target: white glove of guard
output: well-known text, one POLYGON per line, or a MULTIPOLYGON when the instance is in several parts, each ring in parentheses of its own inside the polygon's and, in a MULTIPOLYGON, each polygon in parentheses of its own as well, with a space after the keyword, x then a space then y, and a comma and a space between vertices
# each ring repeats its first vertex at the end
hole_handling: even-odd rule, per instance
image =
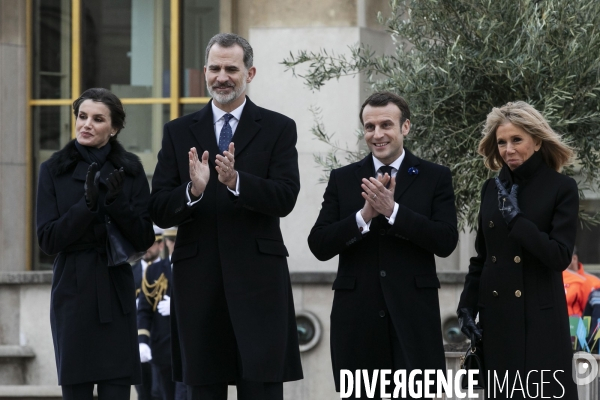
POLYGON ((140 343, 139 346, 140 356, 140 360, 142 363, 149 362, 152 358, 151 350, 148 344, 142 343, 140 343))
POLYGON ((165 295, 162 300, 158 303, 157 309, 159 313, 163 316, 169 316, 170 314, 170 296, 166 295, 165 295))

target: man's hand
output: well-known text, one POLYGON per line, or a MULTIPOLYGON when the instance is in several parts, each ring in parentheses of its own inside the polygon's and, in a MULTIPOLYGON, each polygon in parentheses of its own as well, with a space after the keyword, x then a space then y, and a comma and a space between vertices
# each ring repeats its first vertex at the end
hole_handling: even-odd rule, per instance
MULTIPOLYGON (((361 215, 366 224, 367 223, 380 214, 374 209, 369 201, 365 200, 364 208, 361 211, 361 215)), ((390 176, 386 173, 385 175, 378 174, 377 179, 384 187, 388 184, 390 180, 390 176)))
POLYGON ((149 362, 152 358, 151 350, 149 346, 148 345, 144 343, 140 343, 139 346, 140 356, 140 360, 142 363, 149 362))
POLYGON ((237 173, 234 168, 235 160, 234 156, 235 150, 234 143, 230 142, 228 151, 224 151, 223 155, 216 155, 216 169, 218 173, 218 177, 219 181, 227 186, 231 190, 235 191, 237 183, 237 173))
POLYGON ((210 172, 208 162, 209 153, 206 150, 202 155, 202 160, 200 161, 196 148, 194 147, 189 150, 189 172, 192 183, 190 191, 192 195, 198 198, 203 193, 210 178, 210 172))
POLYGON ((166 295, 164 295, 163 300, 162 300, 158 303, 157 308, 158 312, 163 316, 169 316, 170 314, 170 296, 166 295))
MULTIPOLYGON (((361 186, 363 190, 362 196, 366 201, 364 210, 365 210, 367 202, 376 213, 376 215, 381 214, 389 218, 393 213, 395 202, 393 197, 395 188, 395 177, 390 178, 387 173, 382 177, 377 179, 372 177, 367 180, 363 178, 361 186), (390 185, 389 189, 385 188, 387 181, 390 181, 390 185)), ((366 223, 367 221, 363 212, 363 220, 364 218, 366 223)))

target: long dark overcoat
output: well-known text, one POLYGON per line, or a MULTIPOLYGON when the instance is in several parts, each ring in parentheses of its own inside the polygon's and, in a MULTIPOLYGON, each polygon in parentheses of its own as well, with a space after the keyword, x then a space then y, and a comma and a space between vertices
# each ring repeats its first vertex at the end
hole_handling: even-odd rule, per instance
POLYGON ((286 258, 287 254, 278 221, 293 210, 300 187, 296 145, 297 135, 294 121, 282 115, 256 106, 248 98, 233 138, 235 145, 235 168, 239 173, 239 197, 234 196, 218 179, 214 161, 218 151, 211 103, 196 113, 179 118, 165 125, 162 146, 153 180, 150 204, 152 219, 161 227, 180 226, 173 255, 173 281, 171 305, 173 367, 175 379, 191 386, 235 381, 237 360, 236 345, 241 357, 243 376, 248 381, 277 382, 301 379, 302 375, 292 293, 286 258), (186 187, 190 181, 188 151, 195 146, 200 156, 207 149, 209 153, 210 179, 200 201, 192 206, 187 206, 186 187))
POLYGON ((518 203, 522 212, 510 230, 499 211, 497 186, 492 178, 484 183, 475 245, 477 253, 471 260, 459 306, 478 310, 480 323, 483 330, 483 346, 487 370, 495 371, 501 382, 508 370, 510 394, 496 386, 496 398, 533 398, 541 381, 541 372, 533 372, 530 376, 529 396, 518 390, 513 392, 518 372, 525 388, 528 373, 532 371, 551 370, 544 377, 544 396, 556 396, 566 400, 577 399, 576 387, 572 379, 570 335, 562 272, 569 265, 576 236, 578 208, 578 188, 574 180, 549 168, 538 152, 511 173, 506 165, 501 171, 500 178, 507 185, 518 184, 518 203))
POLYGON ((418 369, 445 369, 445 364, 438 295, 440 283, 436 274, 434 255, 445 257, 452 253, 458 241, 457 222, 451 174, 448 168, 422 160, 405 149, 406 155, 396 176, 395 200, 400 206, 393 226, 380 215, 372 221, 369 232, 363 235, 357 225, 355 215, 365 204, 362 197, 361 179, 375 176, 374 163, 371 155, 360 161, 332 171, 320 213, 308 239, 310 250, 322 262, 339 254, 339 266, 333 288, 335 292, 331 316, 331 353, 336 390, 340 390, 339 381, 340 369, 418 369), (393 366, 388 323, 394 326, 404 354, 404 365, 393 366))
POLYGON ((89 164, 83 160, 72 141, 40 166, 37 202, 37 234, 40 247, 47 254, 58 254, 54 263, 50 314, 59 384, 66 385, 121 378, 123 383, 139 384, 140 366, 137 336, 134 281, 130 265, 126 264, 108 268, 105 254, 106 240, 105 215, 109 215, 124 235, 138 251, 146 250, 155 241, 152 225, 147 209, 149 190, 147 178, 137 157, 127 152, 114 140, 106 162, 101 169, 99 209, 95 212, 89 211, 84 196, 84 183, 89 164), (108 206, 104 201, 106 191, 105 180, 110 172, 122 166, 126 172, 124 186, 118 197, 108 206))

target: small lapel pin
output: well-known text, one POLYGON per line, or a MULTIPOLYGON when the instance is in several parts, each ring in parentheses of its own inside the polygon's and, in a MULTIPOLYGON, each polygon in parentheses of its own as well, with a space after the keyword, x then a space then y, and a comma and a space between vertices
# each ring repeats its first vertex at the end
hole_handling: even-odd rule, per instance
POLYGON ((408 170, 408 174, 411 175, 417 175, 419 174, 419 170, 418 169, 414 167, 410 167, 408 170))

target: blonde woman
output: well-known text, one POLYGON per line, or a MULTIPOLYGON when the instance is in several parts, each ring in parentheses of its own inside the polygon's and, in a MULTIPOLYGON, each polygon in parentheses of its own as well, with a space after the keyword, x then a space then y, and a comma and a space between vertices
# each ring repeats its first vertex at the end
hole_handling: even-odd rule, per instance
POLYGON ((572 356, 567 309, 561 273, 570 263, 576 235, 578 207, 578 189, 575 181, 559 172, 572 158, 573 152, 551 128, 542 115, 526 102, 513 102, 492 110, 487 119, 478 151, 483 156, 486 167, 499 173, 497 177, 486 181, 482 187, 476 244, 477 256, 472 258, 457 312, 462 331, 473 340, 483 340, 486 370, 489 371, 488 398, 539 398, 543 395, 568 400, 577 399, 577 390, 572 378, 571 364, 572 356), (508 385, 495 385, 494 373, 501 383, 506 376, 508 385), (478 313, 479 323, 474 322, 478 313))

